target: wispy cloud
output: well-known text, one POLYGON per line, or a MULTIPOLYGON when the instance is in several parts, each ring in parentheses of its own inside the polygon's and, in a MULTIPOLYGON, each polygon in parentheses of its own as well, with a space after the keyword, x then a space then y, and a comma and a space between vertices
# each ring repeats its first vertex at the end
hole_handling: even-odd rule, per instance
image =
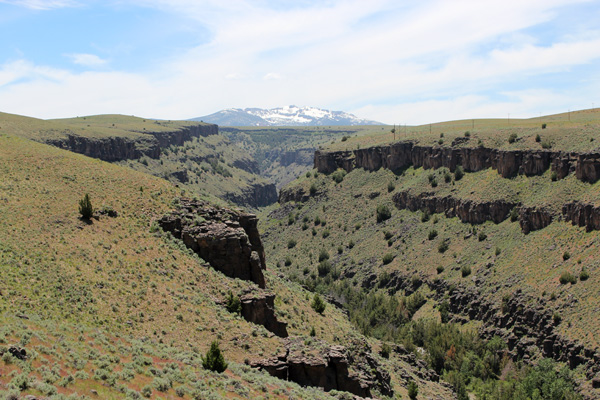
POLYGON ((72 62, 78 65, 89 67, 96 67, 104 65, 108 62, 107 61, 94 54, 89 54, 82 53, 78 54, 71 54, 65 55, 72 60, 72 62))

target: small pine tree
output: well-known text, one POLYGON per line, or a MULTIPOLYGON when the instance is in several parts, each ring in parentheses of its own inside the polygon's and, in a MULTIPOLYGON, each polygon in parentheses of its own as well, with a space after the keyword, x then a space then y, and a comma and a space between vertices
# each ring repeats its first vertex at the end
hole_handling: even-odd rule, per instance
POLYGON ((232 292, 230 290, 227 298, 226 307, 226 308, 229 312, 239 314, 241 313, 241 302, 238 296, 234 296, 232 292))
POLYGON ((320 296, 316 293, 315 292, 311 306, 317 313, 322 314, 326 308, 326 304, 325 303, 320 296))
POLYGON ((228 365, 225 361, 220 349, 217 341, 213 341, 210 348, 207 352, 205 357, 202 357, 202 364, 205 369, 221 373, 226 370, 228 365))
POLYGON ((82 218, 88 220, 92 217, 93 213, 93 207, 88 193, 86 193, 84 197, 84 198, 79 201, 79 213, 81 214, 82 218))

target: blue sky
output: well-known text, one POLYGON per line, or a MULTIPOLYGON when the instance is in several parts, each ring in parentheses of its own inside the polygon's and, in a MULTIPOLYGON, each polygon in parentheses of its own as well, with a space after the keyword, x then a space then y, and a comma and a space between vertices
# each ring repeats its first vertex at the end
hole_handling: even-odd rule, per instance
POLYGON ((409 1, 393 0, 298 1, 190 0, 0 0, 0 111, 44 118, 113 113, 168 119, 187 119, 234 107, 312 106, 351 112, 360 117, 396 124, 416 124, 464 118, 528 117, 600 106, 600 1, 572 0, 479 0, 409 1))

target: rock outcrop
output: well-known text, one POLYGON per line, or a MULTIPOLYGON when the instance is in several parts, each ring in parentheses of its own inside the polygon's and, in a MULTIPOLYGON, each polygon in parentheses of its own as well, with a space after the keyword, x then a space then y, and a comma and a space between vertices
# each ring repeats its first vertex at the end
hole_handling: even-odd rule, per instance
POLYGON ((596 182, 600 177, 600 153, 573 153, 544 150, 502 150, 483 147, 450 147, 417 145, 409 140, 388 145, 377 146, 349 151, 326 152, 317 150, 314 156, 314 166, 319 172, 330 173, 340 168, 348 172, 355 168, 362 168, 373 171, 382 168, 394 170, 405 168, 409 166, 422 167, 426 169, 446 167, 453 171, 460 165, 465 171, 474 172, 489 168, 496 169, 502 177, 509 178, 518 175, 534 176, 542 174, 550 168, 555 172, 558 179, 566 177, 569 173, 575 171, 577 179, 588 182, 596 182))
POLYGON ((570 221, 575 225, 582 227, 586 227, 587 232, 600 229, 600 206, 578 202, 571 202, 564 205, 562 209, 563 216, 565 220, 570 221))
POLYGON ((462 222, 474 224, 480 224, 489 220, 499 223, 506 219, 516 204, 500 200, 488 202, 479 202, 451 197, 452 196, 439 197, 432 193, 427 192, 416 195, 414 195, 407 191, 395 193, 392 200, 398 209, 408 209, 412 211, 417 211, 426 210, 430 213, 443 213, 448 217, 458 217, 462 222))
POLYGON ((243 318, 250 322, 264 326, 268 330, 278 336, 283 338, 288 337, 287 327, 287 323, 278 321, 275 315, 274 304, 275 294, 262 291, 253 291, 240 297, 241 305, 241 314, 243 318))
POLYGON ((203 125, 193 125, 172 131, 156 132, 138 132, 140 137, 132 138, 119 136, 95 138, 77 135, 72 132, 67 132, 66 137, 57 139, 47 139, 45 143, 64 149, 91 157, 111 162, 138 158, 145 156, 156 159, 160 157, 161 149, 174 145, 178 146, 197 137, 204 137, 218 134, 218 126, 205 124, 203 125))
POLYGON ((392 396, 393 392, 390 385, 390 375, 384 370, 370 352, 351 352, 342 346, 329 346, 324 343, 317 341, 311 346, 306 346, 303 338, 289 339, 286 343, 286 352, 272 358, 253 361, 249 364, 253 367, 261 369, 278 378, 293 381, 304 386, 313 386, 320 387, 327 391, 333 390, 346 391, 361 397, 371 397, 372 389, 377 388, 381 393, 387 396, 392 396), (350 366, 361 373, 354 373, 349 370, 350 366))
POLYGON ((307 201, 310 197, 310 193, 308 193, 300 186, 290 186, 292 187, 287 187, 280 190, 278 200, 279 204, 284 204, 290 202, 303 202, 307 201))
POLYGON ((277 190, 274 184, 265 182, 256 182, 239 192, 233 193, 229 192, 224 195, 224 198, 238 205, 256 208, 267 206, 274 203, 278 200, 277 190))
POLYGON ((161 218, 158 223, 163 230, 171 233, 210 264, 214 268, 222 272, 227 276, 252 281, 260 287, 265 289, 265 280, 262 270, 266 267, 264 250, 257 227, 258 220, 255 215, 223 208, 217 208, 205 202, 197 200, 182 199, 178 209, 161 218))
POLYGON ((519 213, 518 219, 521 229, 523 233, 528 234, 529 232, 538 230, 544 228, 552 223, 554 217, 551 211, 543 207, 519 207, 518 211, 519 213))

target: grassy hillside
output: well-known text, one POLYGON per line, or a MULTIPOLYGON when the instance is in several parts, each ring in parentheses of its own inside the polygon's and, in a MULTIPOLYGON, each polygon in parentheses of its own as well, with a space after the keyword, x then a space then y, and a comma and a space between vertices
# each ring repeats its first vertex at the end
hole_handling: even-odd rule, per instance
POLYGON ((106 115, 88 116, 64 119, 45 120, 4 113, 0 113, 0 127, 3 132, 8 132, 12 135, 16 135, 30 139, 41 141, 64 138, 70 134, 92 138, 123 137, 134 139, 142 137, 148 132, 169 132, 180 128, 202 124, 197 122, 183 121, 163 121, 120 115, 106 115))
POLYGON ((477 119, 442 122, 415 126, 396 126, 395 136, 392 131, 395 127, 374 127, 364 134, 349 137, 347 141, 340 141, 325 147, 332 150, 349 150, 390 143, 396 140, 414 140, 421 144, 450 146, 455 139, 468 136, 472 139, 462 146, 475 146, 482 145, 486 147, 502 149, 548 149, 566 151, 586 151, 598 148, 600 141, 599 131, 600 125, 600 108, 592 109, 526 119, 477 119), (517 135, 511 144, 508 139, 511 135, 517 135), (540 140, 536 141, 537 134, 540 140))
MULTIPOLYGON (((243 362, 282 353, 284 340, 228 311, 219 303, 232 291, 235 295, 252 287, 252 283, 226 277, 213 269, 178 242, 154 227, 151 221, 172 209, 175 198, 185 193, 167 181, 145 174, 23 139, 1 134, 0 139, 0 235, 0 353, 0 392, 56 398, 142 398, 325 398, 344 396, 279 380, 245 366, 243 362), (230 368, 222 375, 204 370, 201 358, 214 340, 218 341, 230 368), (87 223, 79 218, 78 202, 87 192, 96 209, 115 210, 117 217, 104 215, 87 223), (21 361, 9 353, 9 347, 24 347, 29 357, 21 361)), ((266 274, 268 288, 277 294, 275 305, 278 318, 288 322, 289 335, 306 338, 305 344, 318 339, 329 343, 346 345, 363 340, 342 311, 329 304, 322 316, 309 306, 312 295, 298 285, 278 276, 270 262, 266 274)), ((397 357, 386 359, 377 356, 389 371, 401 370, 414 377, 417 369, 397 357)), ((422 393, 447 397, 448 389, 435 383, 423 386, 422 393)), ((391 379, 397 393, 406 393, 406 380, 394 372, 391 379)), ((381 348, 381 343, 371 339, 368 344, 376 351, 381 348)))

